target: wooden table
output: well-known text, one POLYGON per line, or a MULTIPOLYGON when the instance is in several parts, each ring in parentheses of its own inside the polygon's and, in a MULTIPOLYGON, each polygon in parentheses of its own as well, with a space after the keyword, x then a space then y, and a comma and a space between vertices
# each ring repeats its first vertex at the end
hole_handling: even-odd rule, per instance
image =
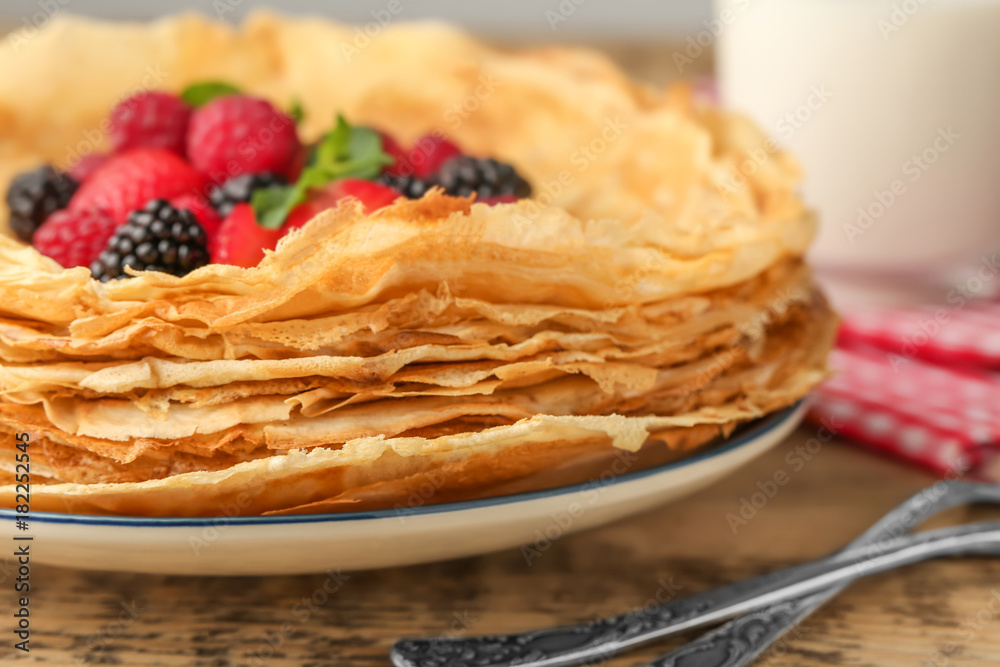
MULTIPOLYGON (((326 584, 327 575, 264 578, 192 578, 77 572, 36 565, 32 573, 33 648, 29 656, 16 656, 5 640, 0 662, 20 657, 19 664, 61 665, 98 664, 216 667, 259 665, 281 667, 386 666, 389 646, 398 636, 506 632, 576 622, 624 611, 671 593, 684 595, 819 556, 848 542, 901 500, 934 480, 922 473, 836 442, 829 444, 796 472, 784 458, 812 434, 806 426, 790 440, 726 481, 684 501, 611 526, 559 539, 529 566, 519 550, 434 565, 350 574, 327 602, 312 609, 300 603, 326 584), (779 469, 792 479, 734 534, 727 519, 779 469)), ((967 559, 923 564, 858 583, 814 616, 761 664, 773 666, 863 665, 877 667, 1000 664, 1000 561, 967 559)), ((612 660, 611 667, 636 664, 680 643, 681 639, 612 660)), ((956 510, 934 524, 997 517, 996 510, 956 510)))
MULTIPOLYGON (((605 528, 560 539, 530 566, 518 550, 453 562, 404 569, 352 574, 326 603, 311 609, 301 604, 328 583, 326 575, 257 579, 191 578, 76 572, 35 565, 32 572, 33 649, 28 656, 11 650, 9 633, 0 651, 3 664, 164 666, 207 667, 252 666, 285 667, 386 666, 389 646, 399 636, 506 632, 576 622, 632 609, 671 592, 684 595, 822 555, 850 541, 902 499, 934 481, 929 476, 833 441, 797 472, 784 458, 811 435, 807 427, 772 453, 713 488, 684 501, 605 528), (735 534, 726 518, 780 469, 792 480, 735 534)), ((979 559, 924 564, 859 583, 814 616, 761 663, 772 666, 860 665, 881 667, 928 665, 934 667, 1000 664, 1000 612, 1000 571, 1000 562, 979 559)), ((605 49, 641 79, 661 84, 677 76, 670 56, 677 47, 610 46, 605 49)), ((612 660, 611 667, 647 660, 680 643, 684 638, 612 660)), ((997 515, 987 510, 954 511, 937 524, 997 515)), ((705 52, 684 73, 701 76, 712 71, 711 52, 705 52)), ((10 586, 4 585, 5 610, 12 608, 10 586)))

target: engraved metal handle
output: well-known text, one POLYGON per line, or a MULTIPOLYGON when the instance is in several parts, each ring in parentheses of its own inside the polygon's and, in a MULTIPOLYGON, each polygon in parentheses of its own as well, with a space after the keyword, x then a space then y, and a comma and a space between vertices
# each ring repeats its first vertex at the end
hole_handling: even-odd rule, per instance
MULTIPOLYGON (((759 610, 745 617, 735 619, 650 663, 647 667, 747 667, 791 630, 829 600, 850 585, 850 581, 806 597, 759 610)), ((1000 503, 1000 484, 984 484, 951 481, 941 482, 918 493, 889 513, 846 548, 864 547, 909 532, 934 515, 956 506, 978 503, 1000 503)))
POLYGON ((392 648, 391 657, 397 667, 441 667, 518 665, 524 667, 553 667, 605 659, 631 647, 680 632, 722 621, 763 607, 810 595, 835 585, 897 567, 947 555, 1000 553, 1000 522, 988 522, 944 529, 892 539, 873 549, 870 545, 841 552, 816 561, 634 612, 585 624, 519 634, 455 639, 403 639, 392 648))

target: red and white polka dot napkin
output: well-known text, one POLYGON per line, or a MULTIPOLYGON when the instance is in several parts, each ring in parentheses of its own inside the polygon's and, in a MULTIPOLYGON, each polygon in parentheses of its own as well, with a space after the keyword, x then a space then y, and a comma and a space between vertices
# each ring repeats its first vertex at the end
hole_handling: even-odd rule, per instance
POLYGON ((948 477, 966 475, 1000 478, 1000 340, 1000 302, 962 301, 945 306, 902 309, 856 308, 845 313, 839 339, 830 364, 838 373, 817 391, 811 414, 837 433, 883 453, 920 464, 948 477))

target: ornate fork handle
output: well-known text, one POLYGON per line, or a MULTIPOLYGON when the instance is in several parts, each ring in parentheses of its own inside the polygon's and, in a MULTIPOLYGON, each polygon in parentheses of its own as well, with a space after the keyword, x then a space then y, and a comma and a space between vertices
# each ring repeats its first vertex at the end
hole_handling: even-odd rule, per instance
MULTIPOLYGON (((850 585, 849 581, 807 597, 759 610, 745 617, 735 619, 650 663, 647 667, 747 667, 791 630, 826 602, 850 585)), ((918 493, 893 510, 847 547, 848 549, 874 545, 891 537, 909 532, 934 515, 956 506, 978 503, 1000 503, 1000 485, 950 481, 937 484, 918 493)))
POLYGON ((766 606, 806 596, 834 585, 903 565, 946 555, 1000 552, 1000 522, 967 525, 893 539, 874 552, 867 547, 838 553, 823 559, 653 607, 590 623, 521 634, 454 639, 411 639, 398 641, 391 653, 392 660, 398 667, 439 667, 519 665, 526 667, 555 667, 606 658, 630 647, 679 632, 721 621, 766 606))

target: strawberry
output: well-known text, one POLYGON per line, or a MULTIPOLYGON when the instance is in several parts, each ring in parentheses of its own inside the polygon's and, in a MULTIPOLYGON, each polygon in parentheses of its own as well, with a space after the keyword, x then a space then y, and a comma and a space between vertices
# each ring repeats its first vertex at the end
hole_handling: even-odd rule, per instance
POLYGON ((426 178, 434 174, 448 160, 463 153, 457 145, 446 139, 433 135, 425 135, 419 139, 408 152, 407 161, 412 167, 412 174, 419 178, 426 178))
POLYGON ((361 179, 342 179, 331 183, 323 188, 312 191, 308 200, 292 209, 284 226, 285 231, 300 227, 321 212, 334 207, 345 197, 352 197, 361 201, 366 212, 370 213, 394 202, 401 196, 397 191, 385 185, 361 179))
POLYGON ((69 204, 70 210, 82 210, 96 207, 105 208, 115 222, 124 223, 130 211, 142 208, 149 200, 161 198, 166 199, 188 192, 199 191, 202 180, 192 168, 173 152, 159 148, 135 148, 114 156, 92 173, 76 192, 69 204))
POLYGON ((257 265, 264 258, 264 251, 274 249, 278 241, 287 231, 283 229, 271 230, 258 226, 253 208, 249 204, 241 203, 236 205, 220 226, 214 238, 210 240, 209 249, 213 263, 228 264, 249 268, 257 265))
POLYGON ((214 236, 222 221, 216 209, 210 204, 206 198, 196 193, 187 193, 170 198, 168 202, 176 209, 186 209, 192 212, 210 239, 214 236))
POLYGON ((227 95, 213 99, 192 114, 187 140, 187 153, 193 167, 219 184, 233 177, 247 173, 270 172, 285 174, 300 151, 301 146, 293 119, 265 100, 242 95, 227 95))
POLYGON ((76 210, 64 209, 53 213, 35 233, 33 239, 33 245, 39 252, 55 260, 65 267, 90 266, 98 257, 119 225, 107 211, 97 208, 76 210))
POLYGON ((109 118, 110 126, 109 131, 110 141, 115 152, 120 152, 131 148, 142 147, 163 148, 184 156, 187 131, 192 112, 192 108, 178 96, 160 91, 144 91, 125 99, 113 108, 109 118))
POLYGON ((107 162, 110 158, 107 154, 99 153, 92 153, 83 156, 69 169, 69 173, 73 179, 80 183, 85 181, 99 168, 107 162))

